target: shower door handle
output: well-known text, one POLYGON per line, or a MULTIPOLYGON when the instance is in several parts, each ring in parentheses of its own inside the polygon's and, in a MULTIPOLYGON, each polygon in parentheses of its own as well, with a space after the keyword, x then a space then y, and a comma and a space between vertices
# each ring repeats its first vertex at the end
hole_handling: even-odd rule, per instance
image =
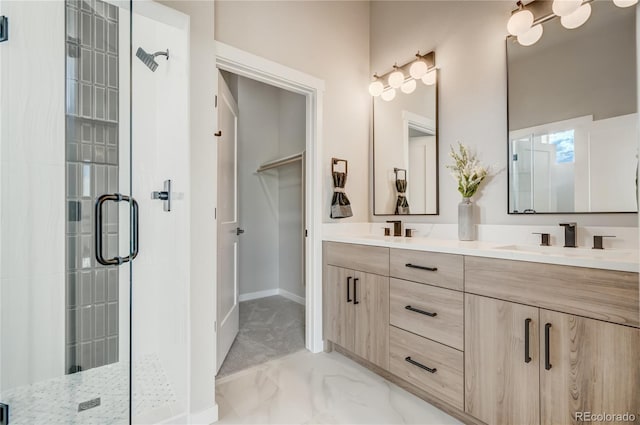
POLYGON ((94 219, 95 225, 95 255, 98 262, 103 265, 120 265, 136 258, 138 254, 139 244, 139 209, 137 201, 131 197, 117 193, 113 194, 105 194, 99 197, 96 202, 94 219), (121 257, 117 256, 109 259, 105 259, 102 252, 103 242, 103 222, 102 207, 107 201, 122 202, 122 201, 130 203, 131 209, 133 214, 132 219, 132 252, 125 257, 121 257))

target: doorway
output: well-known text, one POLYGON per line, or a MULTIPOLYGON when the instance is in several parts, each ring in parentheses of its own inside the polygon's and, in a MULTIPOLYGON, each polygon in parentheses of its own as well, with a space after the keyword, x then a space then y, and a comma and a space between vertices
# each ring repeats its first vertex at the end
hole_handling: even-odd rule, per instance
POLYGON ((219 75, 218 110, 220 134, 218 138, 218 318, 218 377, 226 376, 255 365, 305 348, 305 171, 306 99, 302 95, 222 70, 219 75))

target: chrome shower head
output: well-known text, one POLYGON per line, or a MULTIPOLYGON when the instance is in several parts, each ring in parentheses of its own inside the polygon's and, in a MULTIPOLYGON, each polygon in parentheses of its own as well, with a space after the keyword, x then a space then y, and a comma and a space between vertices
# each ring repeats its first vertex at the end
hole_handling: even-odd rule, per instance
POLYGON ((165 56, 168 61, 169 57, 169 50, 156 52, 152 54, 147 52, 143 49, 140 46, 137 50, 136 55, 150 70, 154 72, 157 68, 159 64, 155 61, 155 57, 160 56, 165 56))

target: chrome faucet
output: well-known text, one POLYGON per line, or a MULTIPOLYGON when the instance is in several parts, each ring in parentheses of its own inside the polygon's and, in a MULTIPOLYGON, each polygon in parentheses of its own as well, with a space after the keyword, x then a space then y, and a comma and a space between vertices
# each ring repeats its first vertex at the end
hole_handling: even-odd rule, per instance
POLYGON ((559 225, 564 227, 565 235, 565 242, 564 247, 574 248, 578 246, 576 244, 577 222, 569 222, 567 223, 560 223, 559 225))
POLYGON ((388 220, 387 223, 393 223, 394 227, 393 234, 393 236, 402 236, 402 222, 399 220, 388 220))

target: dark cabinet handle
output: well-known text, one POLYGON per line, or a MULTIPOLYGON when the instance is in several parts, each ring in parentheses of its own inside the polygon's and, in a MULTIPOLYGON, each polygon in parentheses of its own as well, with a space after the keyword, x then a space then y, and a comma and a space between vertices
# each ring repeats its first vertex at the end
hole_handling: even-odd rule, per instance
POLYGON ((525 337, 524 358, 525 363, 529 363, 532 359, 530 355, 530 325, 532 321, 530 318, 526 318, 528 319, 525 319, 525 328, 524 333, 525 337))
POLYGON ((353 284, 354 290, 354 302, 353 300, 354 305, 357 304, 359 304, 359 302, 357 299, 357 283, 359 279, 360 278, 354 278, 354 286, 353 284))
POLYGON ((405 267, 411 268, 429 271, 437 271, 437 267, 428 267, 424 266, 414 265, 410 263, 408 263, 404 265, 407 266, 405 267))
POLYGON ((350 286, 352 277, 347 277, 347 303, 352 302, 351 296, 350 293, 350 286))
POLYGON ((113 194, 105 194, 99 197, 96 201, 94 215, 95 237, 95 254, 97 262, 103 265, 114 265, 119 266, 136 258, 139 250, 139 209, 137 201, 131 197, 117 193, 113 194), (121 257, 117 256, 109 259, 105 259, 102 254, 103 236, 103 217, 102 210, 103 204, 108 201, 121 202, 129 202, 132 215, 132 236, 131 251, 129 255, 125 257, 121 257))
POLYGON ((407 310, 432 317, 436 317, 437 315, 437 313, 433 312, 434 313, 414 308, 413 307, 409 305, 404 308, 407 310))
POLYGON ((553 326, 549 323, 545 323, 545 369, 549 371, 552 367, 552 366, 550 362, 550 328, 553 326))
POLYGON ((410 356, 409 356, 405 358, 405 361, 409 363, 427 371, 431 373, 436 373, 438 369, 434 368, 430 368, 414 360, 412 360, 410 356))

